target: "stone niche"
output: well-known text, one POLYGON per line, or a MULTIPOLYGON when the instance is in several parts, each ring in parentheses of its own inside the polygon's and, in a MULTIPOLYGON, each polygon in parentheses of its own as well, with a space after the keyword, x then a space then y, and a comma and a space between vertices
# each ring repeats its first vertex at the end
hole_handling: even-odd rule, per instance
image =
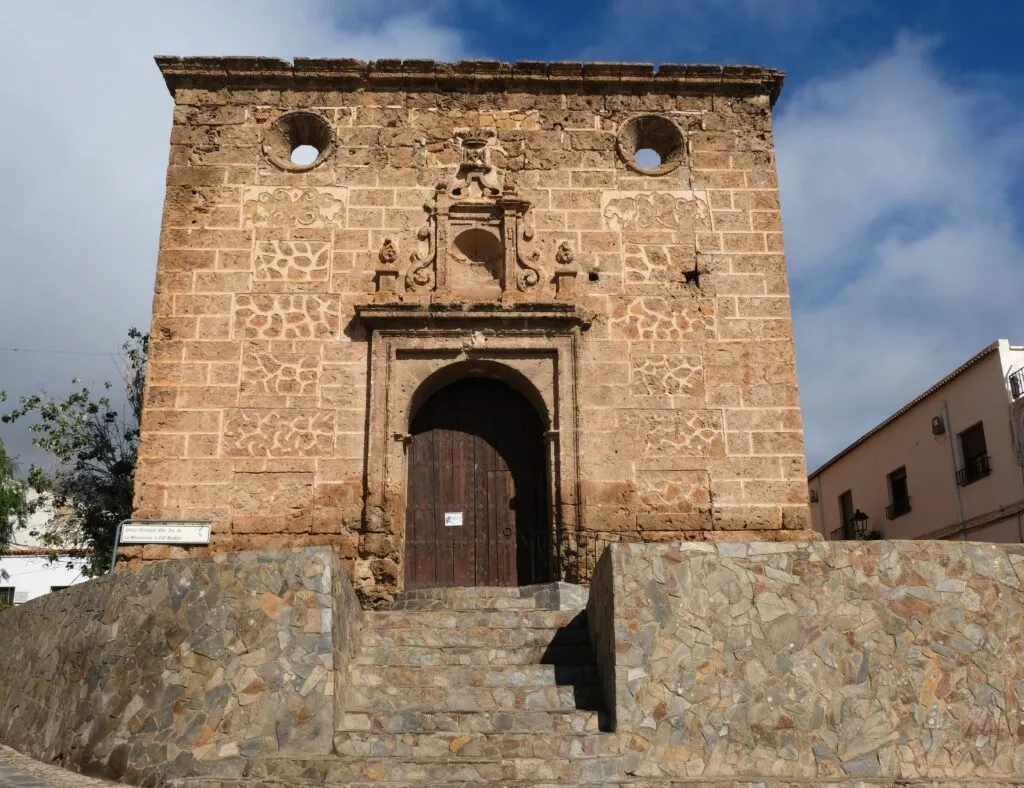
MULTIPOLYGON (((550 578, 586 580, 601 546, 612 541, 788 541, 815 538, 807 528, 806 480, 771 125, 782 74, 759 68, 590 64, 379 62, 167 57, 157 59, 176 106, 154 301, 151 356, 136 482, 135 517, 212 519, 211 552, 325 545, 336 547, 365 601, 390 597, 407 583, 411 424, 424 400, 468 376, 497 380, 529 403, 543 432, 543 538, 550 578), (296 164, 291 153, 302 145, 316 148, 314 160, 296 164), (659 164, 636 158, 642 149, 655 151, 659 164)), ((125 548, 128 562, 182 556, 181 547, 125 548)))

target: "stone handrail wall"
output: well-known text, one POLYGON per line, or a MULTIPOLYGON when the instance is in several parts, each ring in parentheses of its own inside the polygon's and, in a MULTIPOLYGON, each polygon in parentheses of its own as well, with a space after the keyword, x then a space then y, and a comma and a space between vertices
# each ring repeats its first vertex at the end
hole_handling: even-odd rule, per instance
POLYGON ((327 547, 268 553, 247 552, 154 563, 135 571, 104 577, 40 598, 0 614, 5 656, 0 662, 0 741, 45 761, 58 761, 66 767, 134 783, 197 774, 237 777, 246 756, 331 753, 338 674, 346 675, 345 658, 361 613, 337 556, 327 547))
POLYGON ((600 667, 614 660, 613 698, 617 728, 640 776, 823 778, 990 780, 1024 776, 1024 546, 953 542, 876 542, 669 544, 615 544, 603 558, 592 589, 589 614, 600 667))

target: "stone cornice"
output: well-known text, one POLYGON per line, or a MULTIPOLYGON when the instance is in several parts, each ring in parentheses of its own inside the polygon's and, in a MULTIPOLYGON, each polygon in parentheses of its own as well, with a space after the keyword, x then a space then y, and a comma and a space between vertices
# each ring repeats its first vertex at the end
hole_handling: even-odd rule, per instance
POLYGON ((518 61, 511 64, 496 61, 468 60, 450 63, 427 60, 376 60, 295 58, 292 62, 274 58, 250 57, 192 57, 156 56, 156 61, 172 94, 180 88, 217 89, 266 88, 304 90, 330 89, 335 90, 481 91, 521 91, 607 94, 649 92, 704 95, 768 96, 773 106, 782 88, 784 72, 757 66, 684 65, 678 64, 608 63, 518 61))
POLYGON ((549 330, 560 327, 568 328, 579 327, 585 330, 591 325, 592 317, 577 309, 574 305, 565 303, 538 303, 526 302, 517 304, 481 303, 477 304, 408 302, 410 303, 377 303, 356 305, 355 310, 358 318, 371 327, 379 330, 394 329, 407 330, 413 327, 421 329, 430 328, 445 330, 460 329, 549 330))

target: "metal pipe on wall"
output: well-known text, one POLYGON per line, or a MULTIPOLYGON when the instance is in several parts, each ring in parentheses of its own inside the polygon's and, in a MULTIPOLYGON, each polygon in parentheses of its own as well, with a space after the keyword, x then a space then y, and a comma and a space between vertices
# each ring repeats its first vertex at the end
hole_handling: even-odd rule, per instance
POLYGON ((966 540, 966 534, 964 530, 965 517, 959 484, 957 478, 957 459, 952 434, 953 432, 947 403, 943 401, 941 407, 942 416, 945 429, 946 439, 952 465, 952 476, 957 507, 958 521, 960 528, 960 540, 966 540))

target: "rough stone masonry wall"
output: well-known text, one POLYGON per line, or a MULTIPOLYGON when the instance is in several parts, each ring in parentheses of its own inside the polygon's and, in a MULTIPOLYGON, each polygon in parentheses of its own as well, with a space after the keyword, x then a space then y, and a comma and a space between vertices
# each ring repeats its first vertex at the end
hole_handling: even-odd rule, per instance
POLYGON ((45 761, 58 761, 66 767, 142 785, 148 780, 199 773, 239 777, 246 756, 330 754, 337 696, 336 666, 344 687, 348 665, 334 665, 347 654, 360 612, 358 602, 334 552, 320 547, 292 551, 228 554, 152 564, 133 572, 118 573, 39 598, 0 614, 4 651, 0 666, 0 741, 45 761))
MULTIPOLYGON (((403 276, 437 182, 451 184, 463 159, 459 135, 482 130, 497 179, 530 202, 542 281, 518 300, 555 300, 556 249, 567 243, 579 270, 573 304, 594 319, 579 339, 578 370, 581 523, 590 530, 635 533, 649 539, 807 539, 805 468, 771 126, 771 110, 782 76, 764 69, 610 64, 531 64, 327 61, 165 58, 159 61, 175 101, 135 502, 136 517, 213 518, 213 551, 335 544, 346 561, 357 560, 365 491, 367 335, 353 308, 373 300, 384 240, 392 240, 403 276), (646 113, 672 122, 682 141, 662 174, 643 173, 616 149, 632 139, 628 122, 646 113), (321 164, 286 170, 274 124, 294 109, 318 114, 329 128, 321 164)), ((159 559, 180 553, 176 547, 127 548, 125 555, 159 559)))
POLYGON ((617 727, 635 774, 656 777, 862 778, 886 784, 923 778, 981 781, 1024 778, 1024 547, 962 542, 878 542, 849 542, 650 545, 614 546, 603 560, 592 588, 588 617, 602 669, 614 660, 613 687, 617 727))

